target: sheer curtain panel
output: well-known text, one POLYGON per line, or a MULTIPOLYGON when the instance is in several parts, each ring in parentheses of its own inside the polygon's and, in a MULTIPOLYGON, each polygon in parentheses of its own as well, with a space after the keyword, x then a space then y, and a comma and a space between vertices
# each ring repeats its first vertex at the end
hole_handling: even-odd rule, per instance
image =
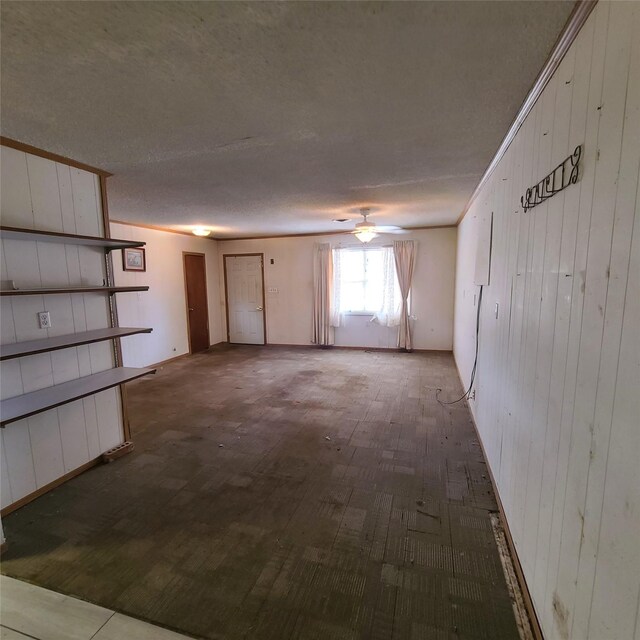
POLYGON ((402 349, 412 351, 412 341, 409 317, 408 298, 410 291, 415 259, 415 241, 394 241, 393 246, 393 250, 397 276, 401 294, 400 317, 397 346, 402 349))
POLYGON ((380 309, 375 313, 372 319, 383 326, 390 327, 398 326, 400 323, 400 305, 401 301, 398 290, 395 263, 394 254, 392 247, 382 247, 382 282, 381 284, 382 296, 380 309))
POLYGON ((327 243, 320 244, 316 243, 314 247, 313 290, 313 343, 324 346, 333 344, 333 333, 331 322, 333 287, 333 259, 331 245, 327 243))

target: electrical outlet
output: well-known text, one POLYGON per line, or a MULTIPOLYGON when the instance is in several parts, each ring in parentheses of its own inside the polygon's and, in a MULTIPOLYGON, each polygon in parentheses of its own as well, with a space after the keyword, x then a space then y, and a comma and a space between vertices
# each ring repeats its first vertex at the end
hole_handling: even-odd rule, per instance
POLYGON ((475 401, 476 395, 476 390, 474 389, 473 388, 472 392, 469 397, 470 399, 475 401))
POLYGON ((38 317, 39 325, 41 329, 48 329, 52 327, 51 322, 50 314, 48 311, 38 312, 38 317))

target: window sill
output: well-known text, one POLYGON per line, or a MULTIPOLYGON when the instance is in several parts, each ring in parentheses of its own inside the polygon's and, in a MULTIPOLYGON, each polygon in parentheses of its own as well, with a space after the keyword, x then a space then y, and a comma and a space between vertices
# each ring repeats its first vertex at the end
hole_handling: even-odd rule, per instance
POLYGON ((347 316, 358 316, 373 317, 375 314, 375 312, 361 311, 344 311, 346 312, 342 312, 342 315, 347 316))

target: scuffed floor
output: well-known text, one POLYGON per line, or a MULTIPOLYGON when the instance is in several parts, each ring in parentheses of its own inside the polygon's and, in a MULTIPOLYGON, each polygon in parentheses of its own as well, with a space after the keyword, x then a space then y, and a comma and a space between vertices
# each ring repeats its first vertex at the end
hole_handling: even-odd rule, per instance
POLYGON ((483 457, 464 404, 443 407, 435 401, 435 387, 443 387, 443 397, 457 398, 462 392, 451 354, 376 352, 298 348, 224 346, 169 364, 156 375, 127 385, 135 451, 111 464, 95 468, 3 519, 9 545, 1 572, 194 636, 215 639, 383 640, 496 639, 519 637, 489 518, 496 505, 483 457))

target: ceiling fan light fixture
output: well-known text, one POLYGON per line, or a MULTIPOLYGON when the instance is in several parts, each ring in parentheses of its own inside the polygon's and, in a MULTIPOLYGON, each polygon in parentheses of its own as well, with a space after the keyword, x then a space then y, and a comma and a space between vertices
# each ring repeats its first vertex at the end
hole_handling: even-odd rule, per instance
POLYGON ((357 239, 361 242, 366 244, 367 243, 374 239, 377 235, 374 230, 370 229, 363 229, 358 231, 354 234, 357 239))
POLYGON ((201 237, 206 237, 210 235, 211 231, 210 229, 207 229, 203 227, 195 227, 192 229, 192 233, 196 236, 201 237))

